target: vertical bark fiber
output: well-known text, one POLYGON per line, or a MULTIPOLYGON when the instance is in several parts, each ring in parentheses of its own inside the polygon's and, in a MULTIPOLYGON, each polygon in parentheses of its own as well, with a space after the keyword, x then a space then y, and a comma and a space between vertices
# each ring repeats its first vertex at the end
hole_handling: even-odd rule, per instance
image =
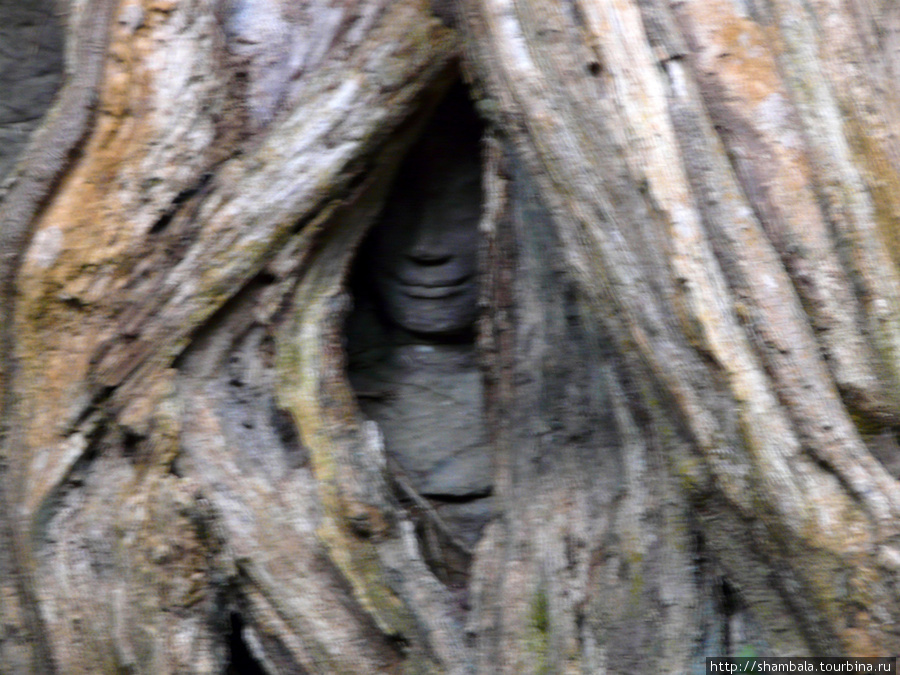
POLYGON ((567 264, 594 316, 609 330, 620 353, 636 352, 662 392, 642 394, 644 407, 664 405, 684 436, 664 449, 673 479, 680 478, 691 501, 716 504, 715 517, 699 519, 705 538, 715 542, 716 556, 768 630, 771 646, 784 654, 799 650, 889 653, 896 646, 895 544, 898 501, 896 482, 868 450, 864 434, 896 422, 896 273, 878 213, 894 213, 881 182, 892 181, 890 161, 874 173, 870 153, 852 151, 858 135, 888 146, 894 123, 890 97, 877 97, 878 72, 890 56, 871 51, 872 72, 853 80, 856 97, 846 87, 867 31, 866 17, 835 9, 775 3, 751 17, 735 3, 579 2, 560 4, 491 0, 469 3, 466 43, 472 70, 505 138, 520 152, 558 226, 567 264), (840 107, 843 94, 872 102, 864 125, 840 107), (822 93, 813 106, 802 100, 811 90, 822 93), (807 53, 821 44, 824 56, 807 53))

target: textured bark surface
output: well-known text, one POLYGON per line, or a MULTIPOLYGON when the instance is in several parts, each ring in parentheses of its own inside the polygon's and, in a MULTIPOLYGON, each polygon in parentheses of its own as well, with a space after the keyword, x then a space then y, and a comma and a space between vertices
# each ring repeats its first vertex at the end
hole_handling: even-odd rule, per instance
MULTIPOLYGON (((645 439, 657 439, 667 472, 693 505, 699 534, 762 627, 768 649, 778 653, 891 651, 897 640, 896 549, 898 495, 895 480, 872 455, 865 441, 895 423, 896 401, 897 275, 888 234, 896 229, 893 185, 897 175, 888 150, 897 133, 892 98, 883 75, 897 56, 883 45, 865 42, 877 18, 845 5, 767 3, 750 12, 738 3, 589 2, 568 4, 473 2, 468 17, 470 59, 493 113, 533 175, 558 228, 568 266, 592 311, 587 314, 606 327, 620 356, 639 361, 634 397, 655 423, 641 430, 645 439), (863 75, 850 61, 866 47, 869 66, 863 75), (868 146, 887 147, 876 165, 868 146), (867 101, 865 122, 858 121, 860 101, 867 101)), ((698 634, 693 626, 674 620, 682 639, 698 634)), ((678 584, 663 580, 671 598, 678 584)), ((658 608, 684 607, 659 599, 658 608)))
POLYGON ((886 3, 620 0, 467 0, 463 3, 215 0, 87 0, 70 5, 66 84, 0 201, 2 276, 3 497, 0 661, 17 669, 64 673, 381 672, 582 673, 701 672, 706 655, 891 654, 900 650, 897 424, 900 416, 900 333, 898 100, 900 14, 886 3), (385 453, 378 426, 361 413, 348 380, 343 331, 351 302, 347 282, 359 242, 381 210, 398 163, 455 76, 458 58, 485 123, 479 351, 493 467, 493 516, 475 550, 444 561, 454 580, 416 536, 419 521, 385 453), (458 566, 468 566, 468 590, 459 589, 458 566))

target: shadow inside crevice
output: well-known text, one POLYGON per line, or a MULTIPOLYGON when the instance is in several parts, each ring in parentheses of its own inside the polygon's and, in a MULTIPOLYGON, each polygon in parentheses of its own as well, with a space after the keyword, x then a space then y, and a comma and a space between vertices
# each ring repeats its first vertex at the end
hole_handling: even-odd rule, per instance
POLYGON ((225 671, 226 675, 266 675, 266 672, 258 661, 253 656, 244 639, 243 630, 244 623, 239 613, 233 612, 230 619, 231 631, 228 642, 229 652, 228 666, 225 671))

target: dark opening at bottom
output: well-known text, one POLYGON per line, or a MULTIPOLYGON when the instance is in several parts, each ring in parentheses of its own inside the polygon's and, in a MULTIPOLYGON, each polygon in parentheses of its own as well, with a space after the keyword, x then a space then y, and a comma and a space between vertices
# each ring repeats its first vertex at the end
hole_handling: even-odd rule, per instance
POLYGON ((231 614, 231 632, 229 640, 230 655, 226 675, 265 675, 265 671, 252 655, 243 639, 243 622, 241 616, 235 612, 231 614))

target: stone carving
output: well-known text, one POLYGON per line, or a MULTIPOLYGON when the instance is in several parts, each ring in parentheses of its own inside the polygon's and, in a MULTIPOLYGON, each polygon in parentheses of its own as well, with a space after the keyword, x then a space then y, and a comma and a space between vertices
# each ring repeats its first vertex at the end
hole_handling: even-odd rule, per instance
POLYGON ((388 320, 407 331, 438 341, 470 332, 477 309, 476 258, 478 220, 480 216, 481 192, 478 158, 460 155, 460 149, 451 146, 444 140, 427 139, 404 168, 382 222, 373 232, 367 249, 368 263, 379 304, 388 320))
POLYGON ((361 250, 354 281, 356 308, 348 324, 349 374, 364 413, 379 424, 385 439, 386 451, 404 480, 429 503, 437 519, 464 548, 473 546, 490 514, 492 471, 483 422, 481 377, 476 360, 473 339, 478 297, 476 258, 482 198, 478 137, 481 133, 473 113, 452 103, 439 111, 423 139, 404 162, 383 215, 361 250))

